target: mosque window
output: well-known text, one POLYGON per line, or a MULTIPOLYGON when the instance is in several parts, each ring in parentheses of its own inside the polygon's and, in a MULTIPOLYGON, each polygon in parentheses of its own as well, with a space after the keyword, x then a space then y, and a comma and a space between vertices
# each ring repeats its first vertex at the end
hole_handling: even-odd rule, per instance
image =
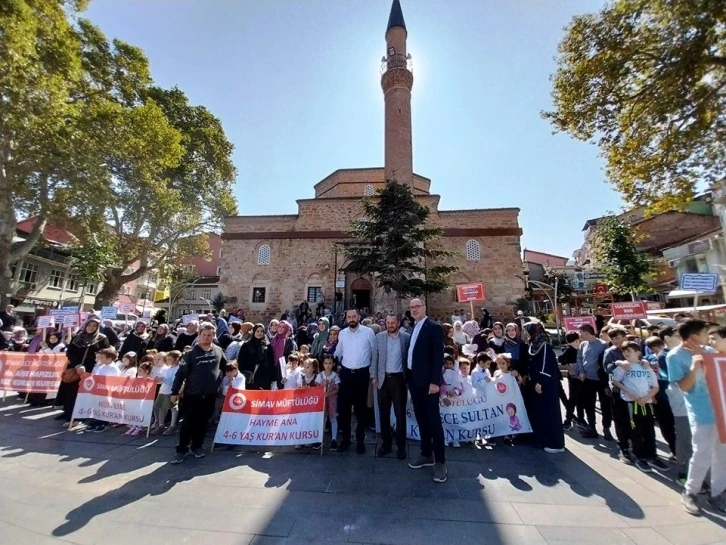
POLYGON ((271 260, 271 250, 269 245, 262 245, 258 251, 258 257, 257 259, 258 265, 269 265, 271 260))
POLYGON ((476 261, 480 260, 480 245, 478 241, 472 239, 467 241, 466 246, 466 255, 468 261, 476 261))
POLYGON ((367 184, 364 189, 364 196, 373 196, 374 194, 374 188, 371 184, 367 184))

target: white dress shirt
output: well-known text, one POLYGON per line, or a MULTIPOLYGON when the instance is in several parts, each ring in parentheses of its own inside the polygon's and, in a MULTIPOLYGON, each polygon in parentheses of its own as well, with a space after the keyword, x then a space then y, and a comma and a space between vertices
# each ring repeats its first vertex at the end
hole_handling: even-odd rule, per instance
POLYGON ((427 318, 427 316, 424 317, 416 323, 411 336, 409 350, 408 349, 407 365, 408 369, 412 369, 412 358, 415 345, 418 336, 423 325, 427 318))
POLYGON ((372 329, 360 323, 354 332, 349 328, 342 329, 339 334, 339 340, 335 352, 335 356, 340 358, 341 364, 348 369, 361 369, 370 366, 372 358, 372 354, 375 347, 375 335, 372 329))

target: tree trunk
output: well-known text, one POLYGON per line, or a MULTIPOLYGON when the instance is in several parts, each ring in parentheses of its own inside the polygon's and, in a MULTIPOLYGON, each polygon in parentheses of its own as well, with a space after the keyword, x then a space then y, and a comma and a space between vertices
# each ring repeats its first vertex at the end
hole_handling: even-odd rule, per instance
MULTIPOLYGON (((0 301, 3 307, 8 304, 11 293, 11 270, 10 272, 11 259, 12 241, 16 231, 16 216, 13 208, 11 191, 8 187, 0 187, 0 301)), ((3 177, 0 175, 0 185, 5 186, 6 184, 2 183, 3 177)))
POLYGON ((94 308, 99 309, 105 306, 111 306, 116 299, 119 291, 123 284, 123 282, 117 277, 107 275, 103 283, 103 287, 96 296, 94 308))

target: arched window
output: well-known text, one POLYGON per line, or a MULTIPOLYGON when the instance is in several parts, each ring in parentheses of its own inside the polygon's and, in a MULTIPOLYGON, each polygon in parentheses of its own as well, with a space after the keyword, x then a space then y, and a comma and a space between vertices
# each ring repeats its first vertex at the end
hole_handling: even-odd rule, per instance
POLYGON ((478 241, 472 239, 467 241, 466 246, 466 255, 468 261, 476 261, 480 260, 480 245, 478 241))
POLYGON ((257 259, 258 265, 269 265, 271 258, 271 251, 270 246, 265 244, 259 247, 258 253, 258 257, 257 259))
POLYGON ((371 184, 367 184, 364 189, 364 196, 373 196, 374 194, 374 188, 371 184))

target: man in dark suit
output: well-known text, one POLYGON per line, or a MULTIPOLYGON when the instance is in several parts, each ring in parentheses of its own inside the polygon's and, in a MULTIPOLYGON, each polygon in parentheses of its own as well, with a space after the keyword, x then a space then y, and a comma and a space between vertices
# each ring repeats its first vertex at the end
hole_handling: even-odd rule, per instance
POLYGON ((406 410, 407 394, 404 368, 410 341, 410 335, 400 329, 399 318, 395 315, 388 315, 385 320, 386 330, 377 334, 370 371, 371 382, 374 387, 378 388, 378 403, 380 416, 382 447, 377 451, 380 458, 392 452, 392 444, 390 415, 392 404, 396 420, 396 431, 397 453, 399 460, 404 460, 406 456, 406 410))
POLYGON ((447 469, 445 461, 445 452, 444 433, 439 411, 439 392, 442 381, 442 371, 444 352, 444 339, 442 327, 427 317, 425 304, 419 299, 412 299, 409 306, 415 323, 411 336, 407 359, 407 380, 415 415, 419 428, 421 448, 421 457, 408 463, 410 468, 415 469, 434 466, 433 481, 441 483, 447 481, 447 469))

